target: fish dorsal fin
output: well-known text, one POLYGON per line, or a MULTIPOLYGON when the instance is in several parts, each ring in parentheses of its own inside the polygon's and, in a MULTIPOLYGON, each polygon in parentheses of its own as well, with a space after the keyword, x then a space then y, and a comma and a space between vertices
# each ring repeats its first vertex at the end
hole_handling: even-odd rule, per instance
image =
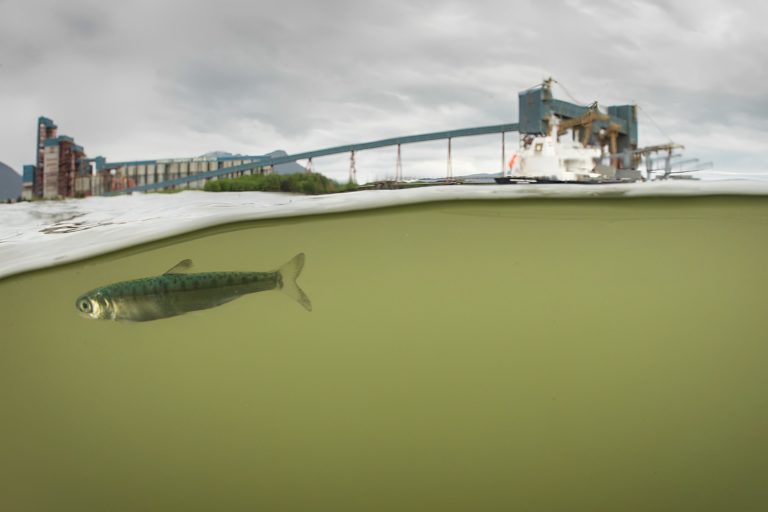
POLYGON ((172 274, 183 274, 189 271, 192 267, 193 263, 191 259, 186 259, 181 261, 177 264, 164 273, 163 275, 172 274))

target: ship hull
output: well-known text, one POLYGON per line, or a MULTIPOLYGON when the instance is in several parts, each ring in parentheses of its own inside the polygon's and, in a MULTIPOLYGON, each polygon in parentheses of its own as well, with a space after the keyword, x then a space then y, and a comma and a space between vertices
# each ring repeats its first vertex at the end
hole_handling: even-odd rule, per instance
POLYGON ((497 184, 510 184, 514 185, 525 184, 576 184, 580 185, 599 184, 608 184, 627 183, 627 181, 617 180, 572 180, 568 181, 545 178, 523 177, 506 176, 502 177, 495 177, 494 180, 497 184))

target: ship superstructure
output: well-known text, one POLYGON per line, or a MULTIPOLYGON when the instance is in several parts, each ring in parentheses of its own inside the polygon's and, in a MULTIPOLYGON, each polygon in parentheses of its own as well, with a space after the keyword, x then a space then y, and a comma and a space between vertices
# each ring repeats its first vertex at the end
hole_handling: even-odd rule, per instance
POLYGON ((555 99, 552 93, 554 80, 550 78, 538 86, 519 93, 519 123, 520 145, 502 176, 495 179, 499 183, 554 182, 605 183, 674 178, 675 174, 671 169, 674 151, 683 147, 672 142, 643 148, 638 148, 638 105, 607 106, 604 110, 595 102, 586 106, 555 99), (663 162, 663 168, 657 168, 659 162, 663 162))

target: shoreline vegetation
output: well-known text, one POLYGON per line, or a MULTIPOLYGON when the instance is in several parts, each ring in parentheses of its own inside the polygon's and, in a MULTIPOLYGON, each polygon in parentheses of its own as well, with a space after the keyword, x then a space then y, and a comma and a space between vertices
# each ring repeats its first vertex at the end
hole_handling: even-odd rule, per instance
MULTIPOLYGON (((222 178, 206 182, 203 190, 207 192, 234 192, 253 191, 294 193, 306 195, 320 195, 365 190, 390 190, 427 187, 436 185, 461 183, 457 181, 445 181, 404 183, 391 180, 378 181, 359 185, 353 182, 341 183, 317 173, 309 174, 296 173, 283 175, 274 174, 241 176, 236 178, 222 178)), ((64 201, 71 198, 56 196, 57 197, 22 199, 8 202, 37 202, 64 201)), ((191 190, 183 187, 176 187, 167 189, 155 190, 148 193, 171 195, 191 190)), ((78 194, 73 199, 82 199, 90 196, 78 194)), ((113 196, 120 195, 118 190, 117 193, 108 194, 113 196)))
POLYGON ((296 173, 283 175, 274 174, 260 175, 248 175, 235 178, 228 178, 209 181, 205 184, 204 190, 210 192, 227 192, 254 191, 277 192, 290 192, 311 195, 329 194, 353 191, 359 189, 357 184, 350 182, 343 184, 317 173, 309 174, 296 173))

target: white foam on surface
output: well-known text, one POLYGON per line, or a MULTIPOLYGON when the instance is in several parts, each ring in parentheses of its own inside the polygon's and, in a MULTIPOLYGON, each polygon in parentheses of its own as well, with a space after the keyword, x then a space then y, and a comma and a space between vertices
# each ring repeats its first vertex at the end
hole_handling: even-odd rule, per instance
POLYGON ((278 193, 252 192, 211 192, 187 191, 175 194, 136 194, 128 196, 90 198, 0 205, 0 278, 23 272, 71 262, 129 247, 213 226, 242 221, 335 213, 438 201, 519 199, 528 198, 591 198, 701 196, 714 195, 768 195, 768 181, 678 181, 601 185, 552 184, 548 185, 501 185, 439 186, 398 190, 365 191, 319 196, 306 196, 278 193))

